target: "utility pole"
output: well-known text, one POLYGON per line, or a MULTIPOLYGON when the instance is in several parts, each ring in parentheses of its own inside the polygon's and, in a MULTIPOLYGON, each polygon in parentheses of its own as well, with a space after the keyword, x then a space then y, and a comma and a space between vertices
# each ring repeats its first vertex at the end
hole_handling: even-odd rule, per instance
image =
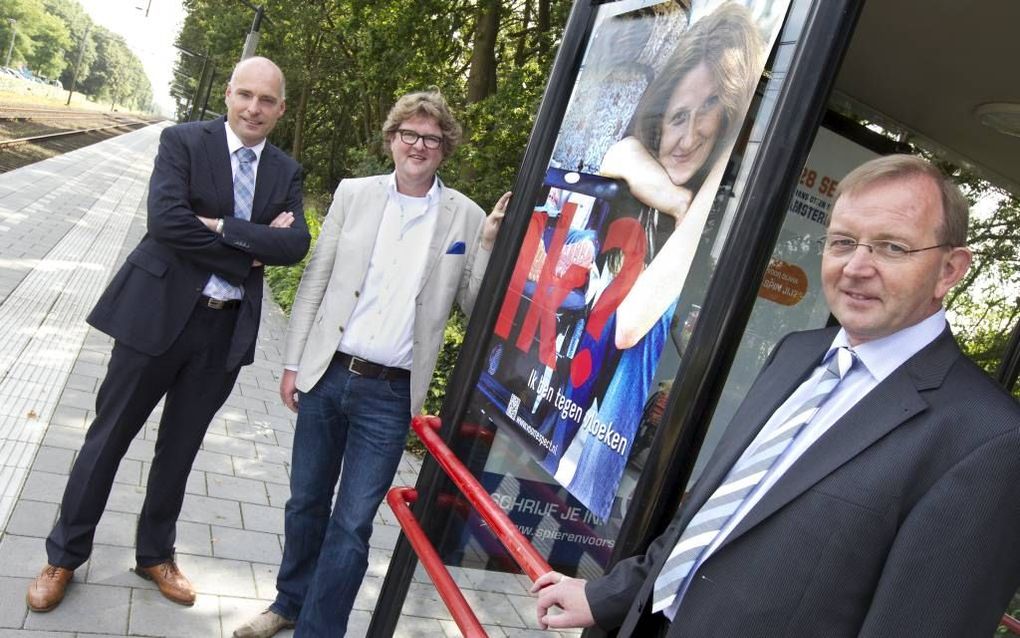
POLYGON ((91 22, 87 22, 85 30, 82 37, 71 81, 71 84, 66 104, 68 106, 70 105, 74 90, 75 90, 80 66, 83 56, 84 48, 86 44, 91 26, 91 22))
POLYGON ((243 3, 255 10, 255 17, 251 29, 246 38, 241 57, 241 60, 247 59, 255 54, 260 36, 261 23, 264 16, 264 6, 260 5, 256 7, 247 2, 243 3))
POLYGON ((17 21, 13 18, 7 18, 11 26, 12 30, 10 41, 4 65, 5 67, 9 67, 15 43, 17 32, 17 21))

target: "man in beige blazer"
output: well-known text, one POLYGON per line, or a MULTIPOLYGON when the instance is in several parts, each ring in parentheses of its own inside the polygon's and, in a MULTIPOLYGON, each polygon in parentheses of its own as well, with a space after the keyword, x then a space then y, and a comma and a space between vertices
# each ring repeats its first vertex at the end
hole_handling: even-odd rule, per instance
POLYGON ((234 632, 236 638, 267 637, 296 624, 295 636, 342 636, 365 571, 373 517, 393 478, 404 448, 410 417, 421 410, 443 339, 444 328, 453 302, 470 314, 510 194, 504 194, 488 218, 474 202, 441 182, 435 171, 460 141, 461 130, 442 96, 437 91, 403 95, 390 112, 383 128, 385 147, 394 160, 394 173, 341 181, 296 295, 287 336, 281 398, 298 415, 294 438, 290 496, 285 511, 285 549, 277 580, 278 595, 271 607, 234 632), (340 482, 335 507, 330 506, 338 478, 340 482))

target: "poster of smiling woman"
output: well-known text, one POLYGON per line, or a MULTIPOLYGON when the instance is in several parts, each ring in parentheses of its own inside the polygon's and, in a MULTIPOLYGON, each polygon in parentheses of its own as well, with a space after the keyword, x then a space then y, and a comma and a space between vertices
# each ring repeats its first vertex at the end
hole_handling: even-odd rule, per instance
POLYGON ((544 470, 599 518, 608 518, 623 471, 634 447, 638 425, 655 384, 656 370, 665 347, 676 347, 670 337, 674 313, 734 143, 764 67, 768 43, 774 41, 786 2, 620 2, 615 14, 601 20, 590 43, 488 347, 487 359, 474 396, 475 407, 501 429, 512 432, 544 470))

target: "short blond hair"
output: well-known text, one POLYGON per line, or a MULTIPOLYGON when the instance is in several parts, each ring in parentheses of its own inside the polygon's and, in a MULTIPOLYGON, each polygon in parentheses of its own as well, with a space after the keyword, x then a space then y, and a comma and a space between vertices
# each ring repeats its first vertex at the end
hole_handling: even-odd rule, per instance
POLYGON ((382 130, 384 137, 386 154, 391 155, 390 147, 393 137, 404 122, 416 116, 427 117, 435 120, 443 134, 442 149, 444 158, 449 157, 460 143, 462 136, 462 129, 449 107, 448 103, 438 90, 431 90, 407 94, 398 99, 388 114, 382 130))
POLYGON ((914 177, 924 177, 932 180, 940 192, 943 216, 943 222, 936 232, 938 241, 957 247, 965 246, 967 241, 970 204, 956 184, 936 166, 916 156, 904 154, 893 154, 868 161, 856 168, 840 181, 835 193, 833 205, 844 195, 857 193, 880 182, 908 179, 914 177))

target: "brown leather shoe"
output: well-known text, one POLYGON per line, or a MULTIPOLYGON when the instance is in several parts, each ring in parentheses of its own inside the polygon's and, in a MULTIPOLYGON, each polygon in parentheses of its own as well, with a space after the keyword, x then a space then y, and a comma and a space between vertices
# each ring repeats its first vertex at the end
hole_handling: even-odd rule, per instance
POLYGON ((32 611, 39 612, 47 612, 59 605, 65 594, 66 588, 73 576, 73 570, 47 564, 35 581, 30 585, 26 598, 27 604, 32 611))
POLYGON ((163 595, 168 599, 175 603, 187 606, 193 605, 195 601, 195 592, 191 583, 181 572, 177 566, 175 560, 171 559, 165 562, 149 567, 136 566, 134 572, 143 578, 154 581, 163 595))

